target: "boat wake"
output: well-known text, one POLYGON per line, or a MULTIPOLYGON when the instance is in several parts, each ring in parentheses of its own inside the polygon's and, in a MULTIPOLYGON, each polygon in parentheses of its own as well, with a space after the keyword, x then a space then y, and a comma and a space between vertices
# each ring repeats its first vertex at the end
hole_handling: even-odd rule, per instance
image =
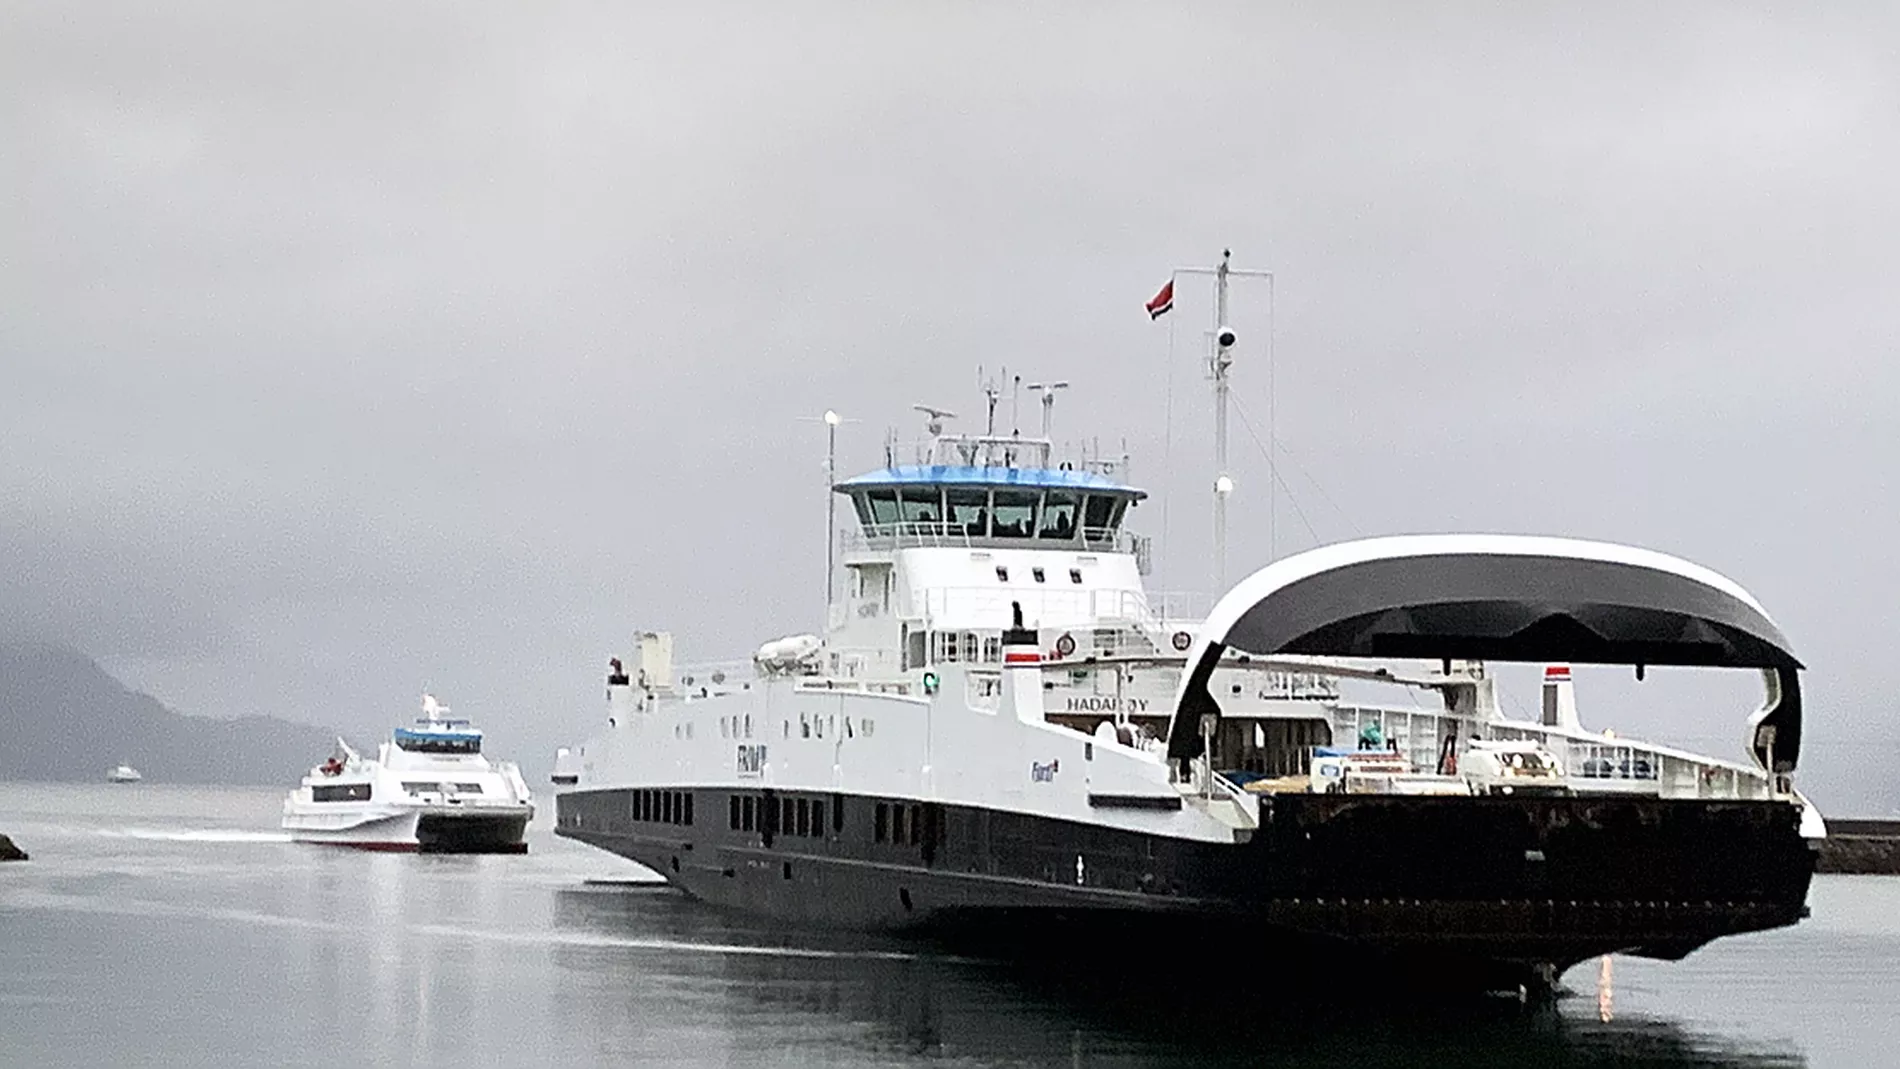
POLYGON ((410 929, 418 934, 435 937, 519 944, 546 945, 750 957, 905 961, 918 959, 921 955, 904 951, 861 949, 831 949, 789 946, 779 946, 571 932, 517 932, 436 925, 419 925, 410 929))
POLYGON ((291 839, 288 833, 227 829, 168 829, 135 828, 107 828, 93 829, 99 837, 172 842, 255 844, 260 843, 289 843, 291 839))

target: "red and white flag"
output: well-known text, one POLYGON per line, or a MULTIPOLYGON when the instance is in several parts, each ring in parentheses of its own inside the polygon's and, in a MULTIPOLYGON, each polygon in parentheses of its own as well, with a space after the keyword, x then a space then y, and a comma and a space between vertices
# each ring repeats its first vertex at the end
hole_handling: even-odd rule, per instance
POLYGON ((1174 285, 1171 278, 1145 306, 1152 320, 1172 310, 1174 298, 1174 285))

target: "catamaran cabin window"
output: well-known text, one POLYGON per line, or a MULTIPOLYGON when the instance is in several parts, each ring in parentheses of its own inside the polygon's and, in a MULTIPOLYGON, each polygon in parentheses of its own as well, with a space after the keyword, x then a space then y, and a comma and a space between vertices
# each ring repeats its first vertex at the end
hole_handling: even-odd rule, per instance
POLYGON ((992 535, 999 538, 1024 538, 1031 537, 1035 529, 1039 495, 1033 492, 1010 490, 997 490, 994 495, 994 505, 992 535))
POLYGON ((312 787, 312 798, 314 802, 327 802, 361 800, 369 800, 372 795, 372 785, 367 782, 357 783, 324 785, 312 787))
POLYGON ((406 737, 398 734, 396 741, 398 747, 408 752, 446 754, 475 754, 480 752, 480 737, 442 737, 438 736, 418 737, 406 737))
POLYGON ((1050 491, 1045 498, 1038 538, 1068 540, 1074 537, 1077 513, 1080 506, 1078 495, 1068 492, 1050 491))
POLYGON ((950 488, 946 490, 946 518, 951 525, 971 537, 986 537, 988 520, 987 506, 988 494, 987 490, 950 488))

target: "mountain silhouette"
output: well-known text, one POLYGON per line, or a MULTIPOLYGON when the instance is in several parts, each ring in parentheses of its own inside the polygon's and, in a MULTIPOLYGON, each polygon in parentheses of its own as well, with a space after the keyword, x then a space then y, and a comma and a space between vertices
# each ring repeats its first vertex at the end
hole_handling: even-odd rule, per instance
POLYGON ((258 715, 228 720, 179 714, 152 697, 126 687, 85 654, 58 645, 0 645, 0 779, 103 782, 108 770, 121 762, 137 768, 148 782, 291 785, 334 747, 335 731, 258 715))

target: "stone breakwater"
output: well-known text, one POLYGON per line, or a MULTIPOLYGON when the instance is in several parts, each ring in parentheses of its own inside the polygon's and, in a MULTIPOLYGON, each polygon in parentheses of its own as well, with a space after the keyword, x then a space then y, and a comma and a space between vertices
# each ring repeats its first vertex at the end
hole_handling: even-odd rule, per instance
POLYGON ((1828 820, 1828 836, 1822 843, 1816 871, 1823 873, 1900 875, 1900 820, 1842 820, 1828 820))

